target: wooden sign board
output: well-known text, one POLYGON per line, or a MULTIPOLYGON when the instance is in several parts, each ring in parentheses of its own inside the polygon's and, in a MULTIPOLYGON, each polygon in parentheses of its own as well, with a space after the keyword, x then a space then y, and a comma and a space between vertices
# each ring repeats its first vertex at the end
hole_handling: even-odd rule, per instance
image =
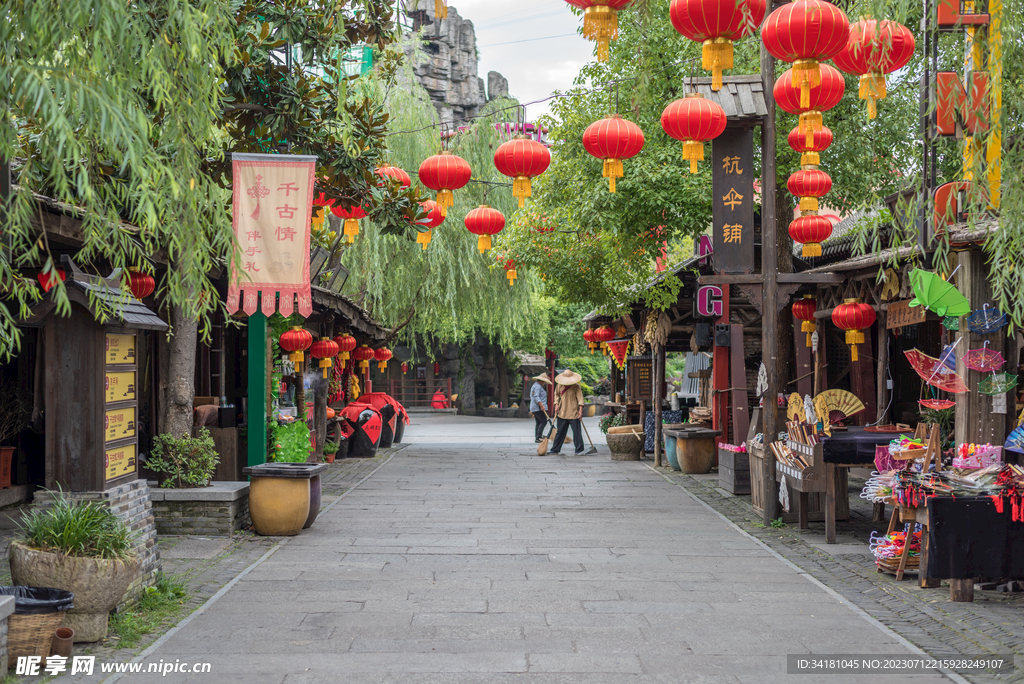
POLYGON ((135 372, 107 372, 105 375, 105 401, 108 403, 133 400, 136 398, 135 389, 135 372))
POLYGON ((109 332, 106 336, 105 347, 105 363, 109 365, 132 364, 136 364, 136 352, 135 335, 111 334, 109 332))
POLYGON ((901 300, 888 304, 886 325, 887 329, 892 329, 899 328, 924 322, 926 318, 926 311, 924 306, 909 307, 910 300, 901 300))
POLYGON ((109 481, 119 477, 136 472, 136 444, 130 444, 124 446, 108 449, 105 453, 105 479, 109 481))
POLYGON ((108 410, 105 415, 105 441, 109 442, 135 436, 136 432, 135 417, 135 407, 128 407, 126 408, 108 410))
POLYGON ((716 273, 737 273, 748 274, 754 272, 754 222, 753 215, 754 199, 753 128, 727 128, 721 135, 712 141, 713 249, 714 269, 716 273))

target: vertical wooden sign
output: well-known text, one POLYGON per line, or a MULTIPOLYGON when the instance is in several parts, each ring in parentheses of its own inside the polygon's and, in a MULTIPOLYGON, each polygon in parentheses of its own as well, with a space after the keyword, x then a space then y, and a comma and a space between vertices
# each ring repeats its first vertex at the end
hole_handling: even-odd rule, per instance
POLYGON ((748 274, 754 272, 753 167, 753 128, 727 128, 720 136, 712 141, 714 266, 717 273, 727 273, 748 274))

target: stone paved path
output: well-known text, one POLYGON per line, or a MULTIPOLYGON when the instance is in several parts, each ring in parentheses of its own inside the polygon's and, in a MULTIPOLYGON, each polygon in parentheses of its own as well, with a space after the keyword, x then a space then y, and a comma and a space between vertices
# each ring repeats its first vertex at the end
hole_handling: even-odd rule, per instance
MULTIPOLYGON (((527 422, 447 417, 443 422, 418 417, 406 434, 412 444, 321 515, 314 528, 288 540, 205 611, 149 654, 145 661, 212 662, 214 674, 160 677, 167 682, 403 683, 696 682, 773 684, 780 681, 866 683, 949 681, 941 676, 785 676, 786 654, 910 654, 901 642, 642 463, 611 462, 606 451, 593 456, 535 456, 527 422)), ((152 681, 152 675, 122 676, 121 682, 152 681)))

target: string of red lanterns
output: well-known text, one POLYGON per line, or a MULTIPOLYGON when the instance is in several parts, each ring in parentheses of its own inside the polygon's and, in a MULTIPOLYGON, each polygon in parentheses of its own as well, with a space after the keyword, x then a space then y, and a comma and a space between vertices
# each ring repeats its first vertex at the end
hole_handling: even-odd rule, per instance
POLYGON ((845 72, 859 76, 859 99, 866 100, 869 119, 877 117, 877 100, 886 98, 887 92, 885 74, 898 70, 909 62, 915 52, 915 40, 911 31, 897 22, 888 20, 880 22, 870 18, 864 18, 851 25, 847 44, 833 58, 836 65, 845 72))
POLYGON ((792 86, 800 91, 799 103, 802 108, 810 105, 810 90, 822 82, 821 62, 833 57, 846 47, 850 31, 850 23, 845 13, 834 5, 823 0, 796 0, 777 9, 770 14, 763 27, 761 37, 768 52, 779 60, 793 64, 790 76, 792 86))

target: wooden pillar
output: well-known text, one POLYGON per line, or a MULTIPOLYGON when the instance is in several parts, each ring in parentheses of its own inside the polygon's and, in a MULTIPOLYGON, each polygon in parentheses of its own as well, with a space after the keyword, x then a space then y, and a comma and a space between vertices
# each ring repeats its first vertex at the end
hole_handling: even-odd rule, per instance
POLYGON ((652 374, 652 381, 655 385, 652 389, 655 417, 655 435, 654 456, 655 466, 659 468, 662 464, 662 391, 665 380, 665 361, 666 351, 664 346, 659 346, 653 357, 654 368, 652 374))
POLYGON ((248 368, 247 420, 248 426, 247 449, 247 465, 252 466, 266 463, 267 443, 266 396, 269 385, 267 381, 268 344, 267 339, 267 317, 258 310, 248 318, 247 352, 248 368))
POLYGON ((877 373, 874 365, 875 357, 873 349, 876 341, 873 337, 870 330, 865 330, 865 344, 858 345, 859 361, 851 362, 850 373, 851 391, 865 404, 866 410, 854 416, 854 425, 865 425, 874 420, 877 406, 877 399, 875 381, 877 373))
POLYGON ((949 579, 950 595, 950 600, 954 602, 973 602, 974 598, 974 578, 966 579, 949 579))
POLYGON ((888 368, 889 360, 887 318, 887 312, 879 312, 878 317, 878 328, 876 358, 877 356, 876 399, 876 412, 875 419, 877 424, 883 424, 887 422, 888 415, 889 395, 888 381, 889 377, 888 368))
POLYGON ((797 380, 787 392, 795 391, 802 397, 813 393, 814 385, 814 359, 811 349, 806 343, 807 333, 803 332, 799 325, 793 325, 793 333, 796 368, 795 376, 797 380))

